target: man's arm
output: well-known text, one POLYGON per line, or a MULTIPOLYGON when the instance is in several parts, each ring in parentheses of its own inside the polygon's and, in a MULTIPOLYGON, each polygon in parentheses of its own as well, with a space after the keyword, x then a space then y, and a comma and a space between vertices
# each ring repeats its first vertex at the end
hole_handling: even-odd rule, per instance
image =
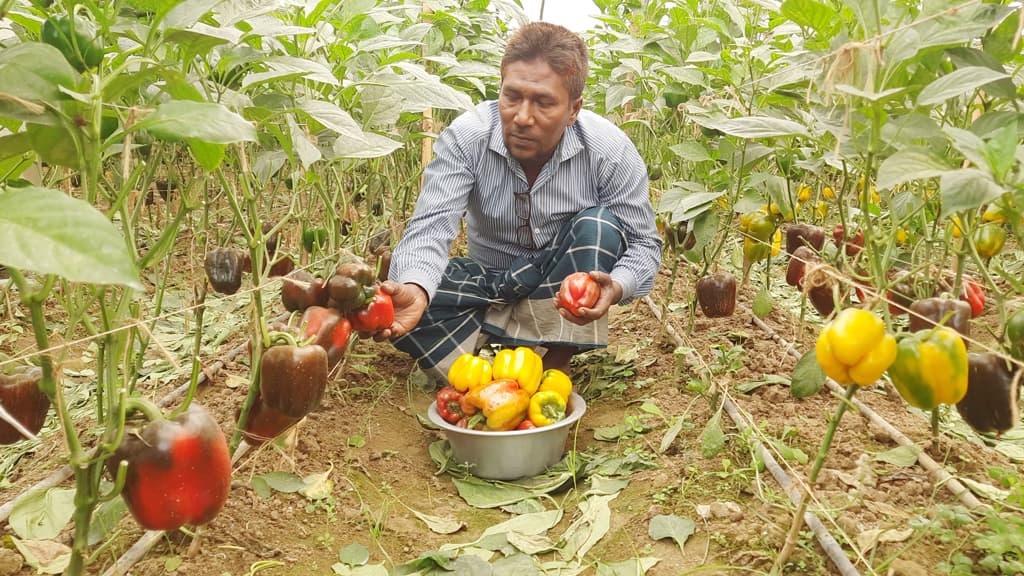
POLYGON ((600 203, 606 206, 616 215, 624 229, 627 243, 626 251, 610 272, 611 280, 622 287, 621 303, 627 303, 633 299, 647 294, 652 290, 655 276, 660 267, 663 242, 656 228, 654 211, 650 201, 649 184, 645 163, 627 136, 622 132, 622 154, 597 165, 600 203))

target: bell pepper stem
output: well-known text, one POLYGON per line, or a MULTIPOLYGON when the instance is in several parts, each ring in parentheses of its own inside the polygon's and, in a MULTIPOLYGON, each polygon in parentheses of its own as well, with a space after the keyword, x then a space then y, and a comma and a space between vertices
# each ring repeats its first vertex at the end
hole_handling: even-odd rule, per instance
POLYGON ((130 397, 125 400, 125 407, 127 412, 137 410, 143 413, 147 420, 155 421, 164 419, 164 415, 156 405, 152 402, 143 398, 137 397, 130 397))
POLYGON ((939 406, 937 406, 931 410, 931 429, 933 442, 937 439, 939 431, 940 417, 939 410, 939 406))
POLYGON ((202 343, 203 327, 203 320, 205 312, 206 283, 199 283, 195 290, 196 309, 195 312, 195 335, 193 341, 192 368, 191 369, 189 387, 184 400, 180 406, 174 411, 171 417, 176 417, 188 409, 193 399, 198 386, 201 370, 200 351, 202 343))
POLYGON ((807 490, 802 496, 800 504, 795 514, 784 546, 776 558, 771 571, 773 575, 781 574, 782 569, 792 552, 798 539, 800 531, 804 524, 804 517, 810 498, 810 493, 823 465, 838 425, 847 408, 851 405, 851 401, 858 388, 857 384, 852 384, 847 387, 845 395, 837 408, 829 425, 808 478, 807 490))

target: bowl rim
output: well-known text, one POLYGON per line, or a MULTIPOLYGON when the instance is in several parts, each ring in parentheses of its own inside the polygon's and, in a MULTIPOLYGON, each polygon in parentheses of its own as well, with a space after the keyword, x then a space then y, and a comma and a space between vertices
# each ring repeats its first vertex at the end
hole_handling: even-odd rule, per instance
POLYGON ((508 437, 523 436, 556 430, 567 427, 575 423, 583 416, 587 409, 586 401, 577 392, 573 391, 570 396, 567 406, 569 413, 565 419, 550 425, 523 430, 496 431, 468 429, 456 426, 441 418, 437 410, 436 401, 430 403, 427 412, 429 420, 446 431, 469 436, 496 437, 508 437))

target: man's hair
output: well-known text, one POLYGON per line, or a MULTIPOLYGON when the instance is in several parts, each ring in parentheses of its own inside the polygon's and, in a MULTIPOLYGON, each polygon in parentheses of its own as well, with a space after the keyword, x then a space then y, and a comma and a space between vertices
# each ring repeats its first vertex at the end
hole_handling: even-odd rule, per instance
POLYGON ((501 63, 501 72, 503 78, 507 66, 516 62, 544 61, 556 74, 562 76, 571 100, 575 100, 582 95, 588 71, 588 52, 583 40, 575 33, 561 26, 545 22, 531 22, 518 29, 508 42, 501 63))

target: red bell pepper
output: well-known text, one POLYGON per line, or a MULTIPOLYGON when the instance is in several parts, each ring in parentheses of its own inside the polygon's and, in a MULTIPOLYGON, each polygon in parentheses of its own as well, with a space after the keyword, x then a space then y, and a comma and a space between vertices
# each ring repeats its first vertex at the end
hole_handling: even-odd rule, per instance
POLYGON ((985 305, 986 299, 982 286, 971 279, 965 277, 961 297, 961 299, 966 301, 970 305, 971 311, 971 317, 975 318, 982 314, 985 305))
MULTIPOLYGON (((243 428, 242 435, 251 446, 258 446, 277 437, 283 432, 302 419, 290 417, 266 406, 263 402, 262 398, 258 393, 254 403, 251 408, 243 428)), ((236 421, 238 416, 236 413, 236 421)))
POLYGON ((315 337, 313 344, 320 346, 326 351, 328 360, 328 367, 332 368, 339 362, 346 352, 352 330, 350 321, 344 317, 336 310, 319 306, 311 306, 304 311, 301 322, 304 327, 303 332, 303 338, 315 337))
POLYGON ((391 296, 384 292, 378 287, 372 300, 365 306, 349 313, 348 317, 351 322, 352 328, 362 333, 373 333, 390 327, 394 319, 394 308, 391 296))
POLYGON ((465 394, 450 386, 447 386, 440 389, 436 396, 436 405, 438 413, 445 421, 454 424, 469 415, 462 410, 465 394))
MULTIPOLYGON (((32 434, 37 434, 44 424, 51 400, 38 388, 42 377, 42 369, 34 366, 25 366, 11 369, 5 372, 0 372, 0 404, 32 434)), ((5 421, 0 420, 0 444, 12 444, 23 439, 22 434, 5 421)))
POLYGON ((107 465, 115 469, 122 460, 128 464, 122 496, 129 510, 142 527, 152 530, 175 530, 184 525, 201 525, 210 522, 220 511, 226 502, 230 490, 232 467, 226 439, 215 419, 201 406, 192 404, 188 410, 173 420, 159 419, 149 422, 139 434, 127 434, 107 465))

